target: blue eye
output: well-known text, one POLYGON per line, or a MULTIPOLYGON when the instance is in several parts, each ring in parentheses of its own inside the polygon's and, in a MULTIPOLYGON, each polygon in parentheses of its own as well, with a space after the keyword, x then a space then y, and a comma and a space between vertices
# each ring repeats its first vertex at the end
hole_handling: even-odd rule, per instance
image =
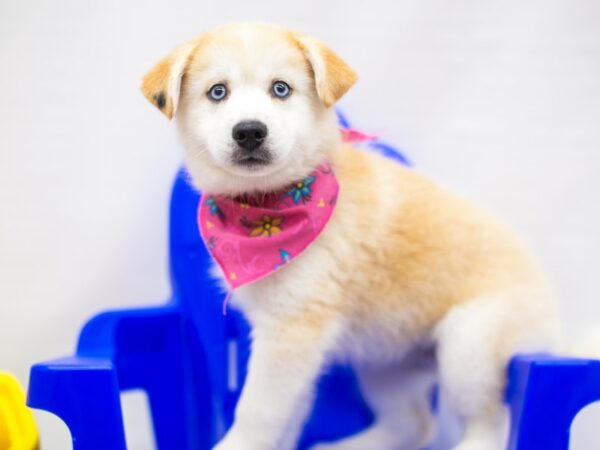
POLYGON ((217 102, 223 100, 227 95, 227 89, 225 85, 223 84, 216 84, 209 89, 208 95, 210 99, 217 102))
POLYGON ((282 81, 277 81, 273 83, 272 88, 272 94, 276 97, 283 99, 289 97, 290 93, 291 95, 292 90, 288 84, 282 81))

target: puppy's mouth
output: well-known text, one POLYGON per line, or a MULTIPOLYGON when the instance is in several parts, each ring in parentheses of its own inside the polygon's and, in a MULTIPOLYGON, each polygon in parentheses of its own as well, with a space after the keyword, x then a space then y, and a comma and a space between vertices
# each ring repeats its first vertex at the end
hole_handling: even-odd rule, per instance
POLYGON ((240 149, 237 149, 232 156, 232 163, 236 166, 251 170, 256 170, 262 168, 271 164, 273 160, 271 153, 269 151, 261 149, 257 149, 251 152, 240 149))

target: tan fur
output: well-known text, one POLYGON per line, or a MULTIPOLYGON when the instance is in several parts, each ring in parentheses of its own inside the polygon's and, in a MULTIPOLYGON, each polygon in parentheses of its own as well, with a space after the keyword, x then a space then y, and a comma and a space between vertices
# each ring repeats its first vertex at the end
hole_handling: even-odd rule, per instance
POLYGON ((351 67, 331 50, 318 40, 307 36, 296 33, 291 33, 290 37, 300 48, 309 62, 312 70, 316 85, 317 92, 321 100, 326 107, 330 107, 334 104, 353 86, 357 79, 357 75, 351 67))
POLYGON ((338 265, 337 281, 340 289, 357 298, 352 302, 343 297, 337 306, 342 314, 361 321, 396 310, 412 309, 416 313, 411 324, 417 334, 425 333, 452 307, 463 302, 519 288, 523 285, 544 286, 545 282, 536 265, 512 233, 492 218, 465 200, 441 188, 414 170, 405 168, 378 155, 343 145, 334 154, 333 159, 340 181, 341 193, 335 215, 320 245, 328 245, 338 265))
POLYGON ((144 76, 141 87, 142 92, 146 98, 171 120, 177 107, 180 85, 188 64, 188 61, 193 52, 200 46, 201 37, 191 42, 180 45, 167 56, 161 60, 144 76))

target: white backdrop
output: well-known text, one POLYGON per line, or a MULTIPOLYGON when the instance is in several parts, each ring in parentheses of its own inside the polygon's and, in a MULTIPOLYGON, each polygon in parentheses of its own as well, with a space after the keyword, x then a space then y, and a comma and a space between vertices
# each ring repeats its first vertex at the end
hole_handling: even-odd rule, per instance
MULTIPOLYGON (((422 171, 492 209, 522 233, 531 243, 561 294, 567 329, 574 338, 600 321, 600 294, 596 287, 600 239, 600 4, 597 0, 453 1, 434 0, 353 2, 228 0, 212 1, 4 1, 0 5, 0 368, 16 373, 25 385, 30 363, 72 352, 81 323, 98 310, 160 302, 169 294, 166 259, 167 204, 171 179, 181 158, 173 126, 146 102, 138 90, 141 75, 173 46, 215 25, 238 20, 258 20, 291 26, 322 38, 356 68, 362 79, 341 104, 356 125, 402 147, 422 171)), ((577 420, 574 449, 598 449, 599 407, 577 420)), ((44 448, 54 450, 68 448, 63 425, 40 414, 44 448)), ((143 431, 132 430, 130 439, 143 449, 143 431)))

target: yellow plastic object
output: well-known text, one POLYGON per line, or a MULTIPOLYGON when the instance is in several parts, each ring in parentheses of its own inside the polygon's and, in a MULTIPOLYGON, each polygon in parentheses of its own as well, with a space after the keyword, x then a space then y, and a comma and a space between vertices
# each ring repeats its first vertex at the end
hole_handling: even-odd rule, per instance
POLYGON ((5 372, 0 372, 0 450, 31 450, 38 449, 38 445, 39 439, 37 429, 32 412, 26 405, 25 395, 19 383, 15 377, 5 372))

